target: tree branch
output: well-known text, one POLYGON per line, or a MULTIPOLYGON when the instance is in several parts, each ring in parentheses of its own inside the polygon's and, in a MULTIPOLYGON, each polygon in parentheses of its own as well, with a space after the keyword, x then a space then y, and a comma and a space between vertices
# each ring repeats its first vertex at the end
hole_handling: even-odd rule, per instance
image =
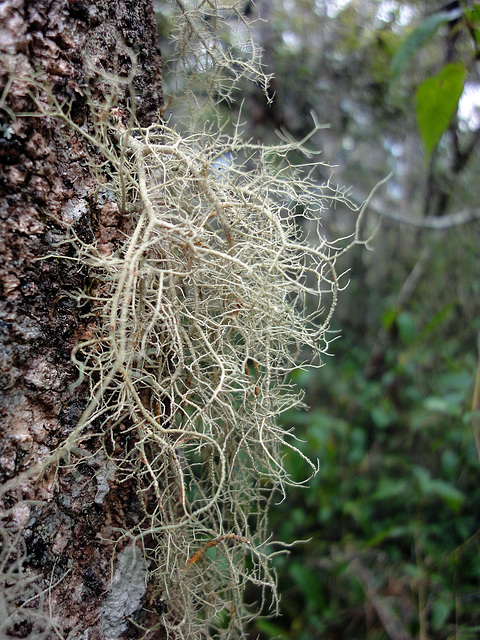
MULTIPOLYGON (((418 218, 411 216, 404 216, 397 213, 382 210, 369 203, 368 209, 374 214, 403 224, 407 224, 419 228, 428 229, 441 230, 469 223, 473 221, 480 220, 480 209, 464 209, 460 211, 443 216, 429 216, 422 218, 418 218)), ((361 204, 354 198, 349 198, 357 204, 361 204)))

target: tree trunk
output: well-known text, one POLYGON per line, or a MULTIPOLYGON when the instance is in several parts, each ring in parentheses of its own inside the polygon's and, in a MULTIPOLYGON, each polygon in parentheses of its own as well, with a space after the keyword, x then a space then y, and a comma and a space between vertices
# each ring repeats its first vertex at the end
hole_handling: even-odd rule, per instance
POLYGON ((104 252, 111 252, 119 239, 123 217, 116 204, 98 189, 98 180, 90 169, 96 150, 87 148, 80 135, 59 120, 15 115, 36 110, 32 95, 38 90, 15 78, 27 76, 49 86, 57 101, 71 105, 70 118, 87 131, 92 124, 86 96, 99 91, 92 69, 124 75, 134 74, 129 95, 119 96, 117 106, 121 107, 136 94, 135 114, 142 124, 151 123, 162 105, 160 53, 156 47, 156 25, 151 0, 4 0, 0 5, 0 137, 1 200, 0 204, 1 284, 3 288, 0 322, 1 347, 0 357, 0 480, 5 484, 0 499, 0 637, 84 639, 139 637, 144 633, 139 626, 153 627, 159 615, 145 581, 146 568, 130 543, 115 544, 124 530, 141 518, 134 487, 127 482, 116 483, 114 473, 94 434, 81 444, 82 451, 72 450, 69 458, 49 467, 40 477, 16 482, 18 476, 48 457, 74 429, 87 402, 88 390, 84 384, 70 389, 78 374, 71 360, 71 350, 89 329, 73 294, 93 286, 86 268, 72 260, 72 247, 65 241, 68 224, 85 243, 96 240, 104 252), (134 70, 125 51, 134 51, 136 62, 134 70))

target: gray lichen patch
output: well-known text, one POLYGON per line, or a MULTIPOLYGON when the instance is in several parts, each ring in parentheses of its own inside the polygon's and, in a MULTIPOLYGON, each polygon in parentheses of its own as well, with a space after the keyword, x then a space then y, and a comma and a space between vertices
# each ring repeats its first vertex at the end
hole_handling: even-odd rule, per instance
POLYGON ((109 591, 102 607, 101 616, 102 629, 106 640, 116 640, 127 630, 127 620, 139 607, 146 588, 146 576, 147 572, 145 560, 139 549, 135 545, 131 545, 119 554, 116 571, 109 591))
POLYGON ((65 205, 63 211, 63 221, 68 224, 70 224, 79 220, 88 212, 88 205, 86 199, 75 198, 71 198, 65 205))

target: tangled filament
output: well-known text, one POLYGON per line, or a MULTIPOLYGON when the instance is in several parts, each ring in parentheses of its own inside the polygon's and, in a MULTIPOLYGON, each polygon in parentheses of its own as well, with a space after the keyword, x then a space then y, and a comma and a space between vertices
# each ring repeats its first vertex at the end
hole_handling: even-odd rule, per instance
MULTIPOLYGON (((269 564, 265 514, 274 490, 291 483, 282 465, 282 448, 296 448, 276 419, 281 413, 299 404, 300 400, 285 378, 298 364, 298 353, 307 351, 314 360, 327 348, 326 334, 337 295, 336 252, 320 235, 318 217, 328 192, 280 161, 293 149, 302 150, 302 142, 263 147, 243 142, 237 133, 232 137, 204 133, 186 138, 164 124, 146 129, 116 131, 117 143, 109 142, 108 160, 118 158, 109 185, 132 216, 132 229, 122 247, 110 256, 76 238, 80 261, 89 264, 101 284, 95 296, 83 294, 101 320, 96 336, 78 345, 74 354, 83 378, 90 380, 92 401, 84 415, 82 428, 94 423, 109 429, 120 423, 134 434, 139 492, 145 516, 134 539, 156 541, 145 545, 145 553, 153 559, 156 588, 169 601, 162 619, 166 630, 186 638, 202 629, 205 636, 226 625, 233 637, 238 637, 246 614, 241 595, 248 580, 261 588, 276 588, 269 564), (308 229, 308 244, 293 217, 292 211, 301 211, 308 229), (327 292, 329 308, 321 308, 327 292), (205 552, 215 547, 215 559, 205 552)), ((119 471, 128 469, 124 460, 114 459, 119 471)))
MULTIPOLYGON (((132 126, 133 113, 123 119, 115 91, 91 119, 96 130, 80 125, 40 82, 28 79, 38 114, 62 120, 105 156, 98 180, 120 209, 128 233, 115 253, 82 240, 71 227, 71 240, 76 249, 75 261, 88 266, 96 290, 78 293, 78 301, 93 319, 73 354, 82 381, 90 384, 90 401, 78 425, 49 459, 29 469, 25 477, 32 477, 73 449, 93 430, 98 433, 118 481, 134 478, 142 513, 134 529, 124 532, 143 552, 153 585, 151 601, 162 601, 161 623, 165 638, 244 638, 244 622, 256 615, 242 603, 246 584, 254 585, 260 595, 257 610, 277 607, 271 548, 266 517, 272 498, 292 483, 281 462, 285 448, 296 450, 294 435, 277 424, 277 416, 301 404, 301 397, 288 382, 288 374, 302 364, 300 357, 314 366, 328 347, 328 331, 339 288, 336 258, 359 239, 360 215, 353 241, 343 250, 325 240, 318 223, 326 201, 346 198, 311 179, 309 163, 293 170, 287 156, 292 151, 310 156, 305 146, 309 136, 299 143, 286 139, 275 147, 244 142, 237 126, 232 136, 206 130, 187 137, 165 123, 143 128, 132 126)), ((188 55, 189 65, 233 72, 231 62, 206 29, 183 0, 176 0, 181 16, 179 45, 200 56, 188 55)), ((266 91, 267 78, 262 75, 254 45, 249 56, 235 66, 238 77, 261 77, 266 91)), ((102 79, 130 90, 130 79, 109 74, 102 79)), ((218 95, 227 96, 222 73, 211 86, 218 95)), ((23 567, 9 550, 0 563, 23 567)), ((217 4, 208 2, 213 18, 217 19, 217 4)), ((51 630, 46 619, 44 636, 51 630)))

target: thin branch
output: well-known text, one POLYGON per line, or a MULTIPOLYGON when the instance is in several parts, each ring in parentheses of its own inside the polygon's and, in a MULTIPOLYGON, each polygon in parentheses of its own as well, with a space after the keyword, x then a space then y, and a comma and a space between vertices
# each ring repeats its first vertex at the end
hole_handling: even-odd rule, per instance
POLYGON ((400 223, 406 224, 420 228, 438 230, 443 230, 472 222, 480 219, 480 210, 475 210, 467 209, 440 217, 432 216, 424 218, 415 218, 379 210, 374 207, 370 207, 371 211, 380 216, 385 217, 400 223))
MULTIPOLYGON (((443 216, 430 216, 421 218, 417 218, 412 216, 407 216, 394 212, 383 210, 368 202, 368 210, 372 213, 383 218, 387 218, 396 222, 424 229, 443 230, 480 220, 480 209, 464 209, 460 211, 443 216)), ((362 203, 357 198, 350 196, 351 201, 360 206, 362 203)))
POLYGON ((408 632, 403 625, 398 615, 391 606, 386 598, 381 596, 378 592, 376 585, 376 580, 374 575, 357 557, 352 560, 348 566, 348 570, 358 578, 365 588, 366 594, 381 623, 391 640, 414 640, 408 632))

